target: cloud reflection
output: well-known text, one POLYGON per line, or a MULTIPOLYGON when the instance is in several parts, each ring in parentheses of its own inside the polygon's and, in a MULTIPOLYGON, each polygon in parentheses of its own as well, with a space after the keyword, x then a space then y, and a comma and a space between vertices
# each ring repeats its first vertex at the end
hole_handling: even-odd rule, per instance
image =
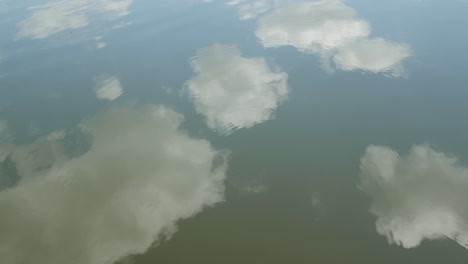
POLYGON ((410 49, 408 45, 394 43, 381 38, 375 39, 358 39, 349 43, 343 47, 339 48, 332 57, 333 62, 336 68, 346 71, 363 70, 375 73, 384 73, 396 77, 404 75, 404 70, 401 62, 410 56, 410 49))
POLYGON ((108 44, 104 41, 103 40, 103 36, 99 36, 95 37, 96 44, 96 48, 101 49, 101 48, 105 48, 107 45, 108 44))
POLYGON ((23 149, 24 155, 12 155, 13 164, 27 165, 27 169, 18 170, 20 179, 17 185, 0 191, 0 262, 12 264, 27 263, 45 264, 58 263, 80 264, 84 263, 93 264, 112 263, 130 254, 145 252, 160 235, 169 235, 175 231, 176 220, 190 217, 199 212, 205 207, 220 202, 223 198, 226 166, 223 153, 213 149, 208 141, 191 138, 178 129, 183 117, 168 108, 154 106, 141 109, 129 107, 114 108, 89 120, 81 126, 92 138, 92 147, 85 153, 74 158, 54 147, 64 145, 63 132, 43 138, 29 146, 17 146, 23 149), (50 153, 51 147, 57 152, 45 163, 40 155, 50 153))
POLYGON ((122 95, 123 91, 123 89, 120 81, 118 77, 116 76, 101 75, 95 78, 95 85, 94 90, 96 94, 96 97, 100 100, 107 100, 112 101, 116 99, 122 95))
POLYGON ((327 70, 339 69, 345 71, 361 70, 376 73, 383 73, 393 76, 400 76, 402 72, 402 61, 411 55, 410 49, 408 45, 392 42, 381 38, 375 39, 370 38, 370 26, 366 21, 358 17, 355 11, 338 0, 324 0, 320 1, 306 2, 301 1, 277 3, 277 7, 272 11, 259 19, 256 35, 265 48, 272 48, 284 46, 292 46, 302 52, 320 55, 327 70))
POLYGON ((247 20, 255 18, 260 14, 264 13, 268 11, 272 8, 273 4, 273 0, 264 0, 252 1, 238 0, 234 0, 227 3, 229 5, 238 5, 239 7, 239 11, 240 19, 243 20, 247 20))
POLYGON ((468 248, 468 210, 466 206, 468 199, 468 168, 461 166, 456 158, 447 155, 436 151, 425 145, 412 146, 407 156, 401 156, 395 151, 387 147, 379 146, 372 146, 368 147, 365 154, 361 159, 361 189, 368 194, 372 200, 371 211, 376 218, 376 226, 378 233, 387 237, 388 241, 406 248, 418 247, 422 241, 448 238, 456 241, 468 248))
POLYGON ((129 14, 129 8, 134 0, 60 0, 49 2, 45 4, 29 7, 33 14, 28 18, 16 23, 20 30, 16 35, 16 39, 28 38, 37 39, 43 39, 67 30, 75 30, 84 28, 90 24, 89 20, 91 16, 99 15, 108 20, 113 20, 129 14))
POLYGON ((195 76, 186 83, 187 89, 194 102, 197 111, 205 116, 207 124, 210 128, 224 134, 229 134, 239 128, 248 128, 272 118, 274 111, 282 101, 286 99, 288 93, 287 74, 276 70, 263 58, 250 58, 242 57, 240 50, 236 47, 216 44, 207 48, 198 50, 196 55, 191 61, 195 76))

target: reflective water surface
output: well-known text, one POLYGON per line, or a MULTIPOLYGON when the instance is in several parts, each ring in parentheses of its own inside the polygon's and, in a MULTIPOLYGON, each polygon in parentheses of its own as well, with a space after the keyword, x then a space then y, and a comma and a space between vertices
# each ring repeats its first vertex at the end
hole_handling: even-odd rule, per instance
POLYGON ((153 0, 0 0, 0 264, 272 263, 468 263, 468 92, 466 81, 468 54, 468 2, 461 0, 404 0, 388 1, 346 0, 153 0))

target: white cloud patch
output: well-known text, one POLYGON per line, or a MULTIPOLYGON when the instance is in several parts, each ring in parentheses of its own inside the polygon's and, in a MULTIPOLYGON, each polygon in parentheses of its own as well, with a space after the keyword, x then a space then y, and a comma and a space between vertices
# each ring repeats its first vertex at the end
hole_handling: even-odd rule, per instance
POLYGON ((0 262, 12 264, 26 263, 47 264, 67 263, 72 264, 93 264, 112 263, 128 255, 146 251, 161 235, 174 233, 176 221, 196 215, 204 208, 223 200, 226 167, 225 154, 213 149, 208 141, 191 138, 178 129, 183 117, 165 107, 150 107, 142 109, 124 107, 112 109, 91 119, 83 124, 84 129, 92 138, 92 145, 86 153, 75 157, 68 157, 64 154, 51 157, 46 167, 37 165, 36 160, 43 166, 43 158, 31 159, 31 157, 50 152, 50 146, 60 145, 63 134, 57 133, 42 139, 23 155, 12 156, 13 164, 28 164, 29 169, 18 170, 20 180, 16 185, 0 191, 0 262))
POLYGON ((16 39, 28 38, 37 39, 44 39, 48 37, 64 31, 82 29, 89 25, 91 16, 99 15, 110 21, 129 14, 129 8, 134 0, 55 0, 42 5, 33 6, 29 8, 33 13, 30 17, 17 23, 17 25, 20 29, 16 36, 16 39))
POLYGON ((95 85, 94 90, 96 94, 96 97, 100 100, 107 100, 112 101, 116 99, 122 95, 123 91, 123 89, 120 81, 118 77, 114 76, 102 75, 95 78, 95 85))
POLYGON ((96 44, 96 48, 101 49, 101 48, 105 48, 107 45, 107 43, 103 40, 103 36, 97 36, 99 37, 95 37, 96 44))
POLYGON ((338 1, 318 1, 316 2, 302 2, 280 5, 271 13, 259 19, 259 27, 255 33, 265 48, 271 48, 291 45, 303 52, 317 52, 337 48, 347 41, 362 37, 368 37, 370 30, 368 23, 361 19, 356 18, 356 14, 354 10, 338 1))
POLYGON ((237 5, 246 1, 247 0, 231 0, 227 2, 227 5, 237 5))
POLYGON ((405 59, 410 56, 410 48, 408 45, 395 43, 380 38, 375 39, 358 39, 352 42, 348 43, 345 47, 338 49, 332 58, 334 64, 336 68, 346 71, 360 70, 362 69, 370 72, 377 73, 383 72, 395 77, 403 75, 404 71, 401 62, 405 59))
POLYGON ((280 2, 280 0, 259 0, 255 1, 249 0, 232 0, 227 3, 227 5, 238 6, 239 8, 239 15, 241 20, 248 20, 256 18, 259 15, 267 12, 273 8, 276 4, 280 2))
POLYGON ((468 200, 468 168, 461 166, 456 158, 436 151, 425 145, 412 146, 407 156, 401 156, 395 151, 387 147, 377 146, 368 147, 365 154, 361 159, 361 189, 371 197, 371 212, 376 218, 376 227, 379 234, 386 236, 389 242, 407 248, 418 247, 422 241, 449 238, 468 248, 468 210, 466 204, 468 200))
POLYGON ((251 126, 271 119, 275 110, 282 101, 286 99, 288 93, 287 74, 273 69, 264 58, 244 58, 237 47, 227 46, 217 44, 197 51, 196 55, 192 60, 192 67, 195 73, 194 77, 186 83, 187 89, 194 102, 197 111, 205 116, 207 124, 210 128, 224 134, 232 133, 236 129, 253 127, 251 126))
POLYGON ((96 48, 101 49, 101 48, 105 48, 107 45, 107 43, 103 42, 98 42, 96 46, 96 48))
POLYGON ((274 48, 284 46, 292 46, 302 52, 320 55, 326 68, 331 70, 334 68, 346 71, 361 70, 376 73, 383 73, 393 76, 399 76, 402 72, 402 61, 411 55, 409 45, 395 43, 381 38, 373 39, 369 37, 371 31, 368 22, 358 17, 355 11, 338 0, 323 0, 308 2, 286 2, 278 4, 274 10, 259 19, 256 35, 265 48, 274 48))

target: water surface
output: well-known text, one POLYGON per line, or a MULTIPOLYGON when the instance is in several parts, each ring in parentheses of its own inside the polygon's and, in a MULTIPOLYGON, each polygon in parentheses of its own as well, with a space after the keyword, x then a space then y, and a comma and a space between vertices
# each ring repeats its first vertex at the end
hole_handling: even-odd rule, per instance
POLYGON ((468 140, 468 91, 466 87, 468 33, 468 2, 460 0, 391 1, 223 0, 142 1, 138 0, 0 0, 0 262, 5 264, 206 263, 462 263, 468 262, 468 140))

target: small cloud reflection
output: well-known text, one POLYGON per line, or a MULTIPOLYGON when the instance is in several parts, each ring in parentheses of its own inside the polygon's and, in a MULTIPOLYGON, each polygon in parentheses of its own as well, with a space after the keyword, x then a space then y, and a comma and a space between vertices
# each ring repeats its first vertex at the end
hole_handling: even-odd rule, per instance
POLYGON ((286 73, 278 71, 263 58, 244 58, 237 47, 217 44, 206 48, 198 50, 196 55, 191 62, 195 76, 186 83, 187 91, 192 98, 197 111, 205 116, 208 127, 222 134, 229 134, 240 128, 248 128, 273 118, 275 110, 281 102, 285 100, 288 94, 287 77, 286 73))
POLYGON ((114 29, 119 29, 127 27, 132 25, 134 23, 130 21, 128 22, 121 22, 116 24, 111 28, 114 29))
POLYGON ((332 71, 336 69, 347 71, 360 70, 375 73, 383 73, 389 76, 397 77, 403 74, 402 62, 412 54, 409 46, 380 38, 370 38, 371 31, 368 22, 358 17, 355 10, 338 0, 323 0, 310 2, 298 1, 294 2, 282 1, 276 1, 274 10, 259 18, 256 33, 257 37, 265 48, 274 48, 284 46, 292 46, 302 52, 320 55, 325 70, 332 71))
POLYGON ((95 85, 94 90, 96 94, 96 97, 100 100, 107 100, 112 101, 116 99, 122 95, 123 91, 123 89, 120 81, 118 77, 114 76, 102 75, 95 78, 95 85))
POLYGON ((419 246, 422 240, 451 239, 468 248, 468 210, 466 204, 468 200, 468 169, 459 164, 456 158, 434 150, 425 145, 418 145, 412 147, 406 156, 401 156, 395 151, 387 147, 379 146, 369 146, 361 160, 361 181, 360 188, 371 197, 371 212, 376 218, 376 227, 379 234, 386 236, 388 242, 399 245, 405 248, 413 248, 419 246))
POLYGON ((101 49, 101 48, 105 48, 107 45, 108 44, 104 41, 103 40, 103 36, 97 36, 99 37, 95 37, 96 43, 96 48, 101 49))
POLYGON ((170 236, 176 229, 175 223, 180 219, 191 217, 205 208, 223 200, 226 169, 225 154, 214 149, 208 141, 191 138, 178 128, 183 119, 178 113, 161 106, 149 106, 145 108, 121 107, 113 108, 86 121, 81 125, 83 132, 92 138, 92 144, 85 153, 71 157, 64 152, 64 145, 69 132, 59 131, 41 138, 29 145, 15 146, 9 158, 16 167, 19 179, 15 186, 0 191, 0 262, 13 264, 26 263, 44 264, 48 263, 91 264, 113 263, 126 256, 144 252, 161 236, 170 236))
POLYGON ((44 39, 56 34, 66 31, 82 29, 88 26, 90 22, 90 17, 97 15, 107 20, 114 20, 129 14, 129 8, 134 0, 58 0, 52 1, 45 4, 28 7, 33 12, 30 17, 18 22, 19 31, 16 36, 16 40, 25 38, 38 39, 44 39))
POLYGON ((244 0, 234 0, 229 2, 228 1, 228 5, 238 5, 239 7, 239 11, 240 19, 243 20, 247 20, 256 18, 257 16, 270 10, 273 6, 273 1, 271 0, 246 1, 244 0))
POLYGON ((325 207, 323 203, 322 194, 321 196, 320 192, 313 192, 310 196, 310 202, 314 211, 315 215, 314 220, 315 222, 319 222, 324 215, 325 213, 325 207))
POLYGON ((265 185, 259 184, 255 184, 257 185, 247 185, 239 188, 242 195, 251 195, 260 194, 264 193, 268 191, 268 187, 265 185))

